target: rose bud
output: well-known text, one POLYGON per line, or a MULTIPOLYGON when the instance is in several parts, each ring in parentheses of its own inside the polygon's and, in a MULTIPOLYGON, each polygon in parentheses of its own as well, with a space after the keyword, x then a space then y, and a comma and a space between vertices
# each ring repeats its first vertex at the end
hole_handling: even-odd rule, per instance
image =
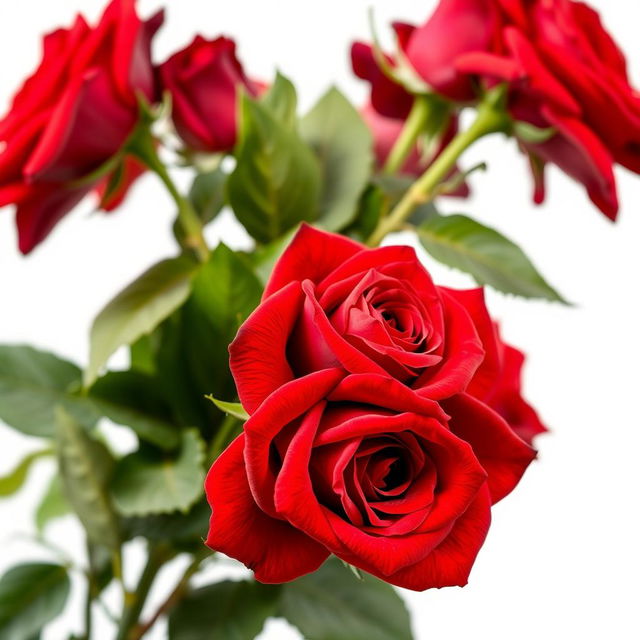
POLYGON ((497 336, 485 303, 482 289, 460 291, 436 286, 410 246, 393 246, 369 249, 347 238, 303 225, 276 264, 261 303, 240 328, 230 348, 230 365, 242 404, 249 413, 253 413, 269 395, 294 378, 328 368, 339 367, 352 374, 369 373, 394 377, 423 397, 434 399, 448 398, 466 390, 483 400, 494 390, 502 374, 497 336))
POLYGON ((262 86, 247 77, 236 55, 236 44, 225 36, 209 41, 198 35, 190 45, 173 55, 159 67, 159 74, 163 90, 170 93, 172 100, 172 119, 178 133, 189 149, 205 152, 227 152, 233 149, 237 138, 238 96, 241 90, 252 96, 257 96, 262 86))
POLYGON ((0 123, 0 142, 5 144, 0 156, 0 205, 15 203, 20 251, 26 254, 45 238, 59 220, 102 180, 103 176, 94 177, 95 172, 118 153, 137 123, 139 95, 152 102, 157 94, 150 56, 151 39, 163 21, 162 11, 144 23, 136 14, 134 0, 112 0, 97 25, 93 28, 79 15, 71 29, 59 29, 44 37, 42 62, 17 93, 8 113, 0 123))
POLYGON ((245 424, 244 431, 213 464, 204 486, 212 511, 207 545, 245 563, 262 583, 285 582, 316 569, 331 554, 392 584, 415 590, 466 584, 472 566, 490 525, 490 506, 512 490, 535 455, 532 449, 514 434, 498 414, 470 396, 463 393, 441 404, 422 398, 396 380, 373 373, 345 376, 342 369, 325 369, 277 387, 245 424))

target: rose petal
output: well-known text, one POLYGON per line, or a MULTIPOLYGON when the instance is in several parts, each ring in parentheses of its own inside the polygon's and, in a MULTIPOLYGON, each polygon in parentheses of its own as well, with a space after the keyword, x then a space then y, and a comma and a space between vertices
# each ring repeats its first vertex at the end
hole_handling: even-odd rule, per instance
POLYGON ((276 264, 265 288, 263 300, 293 281, 302 281, 308 279, 317 284, 338 266, 351 257, 363 250, 363 246, 343 236, 322 231, 303 223, 298 231, 276 264))
POLYGON ((446 400, 442 404, 451 417, 449 424, 452 432, 457 436, 470 443, 476 456, 488 474, 488 484, 494 504, 510 493, 517 485, 529 464, 536 458, 536 452, 513 432, 503 418, 485 404, 467 394, 459 394, 453 398, 446 400))
POLYGON ((234 340, 229 347, 231 371, 236 382, 239 398, 244 408, 251 414, 257 409, 264 399, 277 389, 295 377, 286 358, 287 343, 302 308, 304 298, 299 282, 293 282, 260 304, 241 326, 234 340))
POLYGON ((212 509, 209 532, 206 543, 209 547, 239 560, 254 571, 257 580, 264 583, 276 583, 289 581, 316 570, 328 558, 329 552, 299 530, 282 520, 274 519, 263 512, 256 504, 251 493, 245 472, 243 455, 244 435, 240 435, 222 454, 210 469, 205 482, 205 492, 212 509))
MULTIPOLYGON (((256 412, 244 425, 246 443, 244 452, 250 485, 256 501, 263 510, 274 515, 273 496, 276 469, 272 467, 271 452, 271 443, 293 421, 300 416, 312 410, 330 391, 344 375, 344 371, 337 369, 328 369, 292 381, 284 385, 274 394, 268 397, 256 412)), ((317 409, 310 415, 304 415, 303 424, 317 423, 317 409)))

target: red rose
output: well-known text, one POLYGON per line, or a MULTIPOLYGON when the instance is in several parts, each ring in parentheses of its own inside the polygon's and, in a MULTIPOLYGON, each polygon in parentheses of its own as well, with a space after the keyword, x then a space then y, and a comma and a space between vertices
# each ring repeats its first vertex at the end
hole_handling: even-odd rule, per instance
POLYGON ((43 240, 59 220, 96 186, 100 179, 91 180, 90 176, 119 151, 136 124, 138 116, 138 93, 153 101, 156 95, 153 70, 150 59, 150 41, 164 19, 161 12, 143 23, 136 14, 134 0, 112 0, 95 28, 90 27, 81 15, 70 29, 59 29, 44 37, 43 57, 39 67, 16 94, 9 112, 0 123, 0 140, 5 145, 0 157, 0 205, 16 203, 20 251, 27 253, 43 240))
MULTIPOLYGON (((401 133, 404 124, 403 120, 381 116, 371 105, 367 105, 361 113, 373 136, 376 163, 379 168, 383 167, 388 156, 401 133)), ((458 131, 458 117, 452 116, 448 126, 439 141, 436 148, 429 153, 425 155, 419 144, 415 145, 400 169, 400 173, 418 176, 422 174, 433 161, 451 141, 458 131)), ((459 187, 445 194, 460 197, 467 197, 470 192, 467 183, 463 182, 459 187)), ((450 178, 455 177, 459 170, 455 169, 450 173, 450 178)))
POLYGON ((459 60, 464 60, 466 55, 495 50, 499 47, 499 29, 501 22, 499 3, 495 0, 441 0, 430 19, 422 26, 415 28, 410 25, 395 25, 396 32, 402 35, 399 39, 399 43, 412 66, 431 88, 440 94, 457 101, 472 101, 477 95, 477 90, 472 77, 458 69, 459 60))
POLYGON ((238 94, 241 89, 253 96, 258 95, 260 87, 246 76, 236 54, 236 45, 232 40, 222 37, 209 41, 197 35, 191 44, 171 57, 160 66, 160 77, 164 90, 170 92, 172 99, 172 118, 178 133, 188 147, 194 150, 208 152, 227 152, 234 147, 237 136, 237 110, 238 94))
MULTIPOLYGON (((502 81, 509 82, 508 108, 513 118, 542 129, 553 128, 556 132, 547 141, 535 143, 522 138, 521 146, 530 155, 536 181, 534 200, 541 203, 545 196, 543 171, 545 162, 552 162, 585 186, 591 199, 609 218, 616 219, 618 202, 613 166, 615 161, 640 174, 640 94, 630 86, 624 56, 602 25, 596 12, 584 4, 570 0, 441 0, 433 16, 422 26, 415 29, 407 25, 395 25, 403 53, 419 75, 437 92, 453 100, 468 101, 477 97, 481 81, 490 86, 502 81)), ((371 71, 367 80, 375 77, 371 71)))
POLYGON ((212 466, 204 487, 213 512, 206 544, 244 562, 262 582, 284 582, 317 569, 330 553, 391 583, 415 590, 464 584, 490 524, 490 506, 514 488, 535 453, 515 435, 495 412, 465 393, 439 404, 421 397, 394 379, 372 373, 346 376, 342 369, 325 369, 287 383, 275 390, 245 424, 244 431, 212 466))
POLYGON ((369 249, 344 237, 328 233, 303 225, 275 266, 261 304, 242 326, 230 348, 230 364, 242 403, 251 414, 270 393, 294 378, 324 368, 341 367, 351 373, 383 374, 400 380, 425 397, 436 399, 449 397, 465 390, 473 378, 477 386, 487 377, 492 381, 496 368, 485 364, 484 334, 494 337, 481 289, 460 292, 435 286, 411 247, 397 246, 369 249), (480 328, 485 321, 489 323, 488 332, 480 328))

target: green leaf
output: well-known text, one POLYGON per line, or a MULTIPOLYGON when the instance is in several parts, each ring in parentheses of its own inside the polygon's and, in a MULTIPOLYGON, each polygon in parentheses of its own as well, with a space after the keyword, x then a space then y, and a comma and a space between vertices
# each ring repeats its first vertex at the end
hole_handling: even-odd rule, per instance
POLYGON ((174 547, 187 551, 202 550, 202 538, 207 529, 211 514, 211 510, 205 498, 203 498, 191 507, 187 513, 176 511, 170 513, 145 516, 134 516, 123 519, 123 529, 126 540, 141 536, 149 540, 157 542, 168 542, 174 547))
POLYGON ((234 393, 234 386, 229 369, 228 345, 235 335, 240 325, 259 303, 262 292, 262 286, 247 261, 221 243, 212 253, 210 260, 194 279, 191 295, 183 307, 162 326, 161 346, 157 356, 158 373, 165 393, 180 423, 185 426, 199 426, 208 437, 222 417, 217 409, 205 398, 206 393, 218 397, 231 397, 234 393))
POLYGON ((275 80, 268 90, 260 99, 261 104, 265 106, 276 120, 290 129, 294 129, 297 123, 297 96, 295 88, 291 81, 279 72, 277 72, 275 80))
POLYGON ((165 513, 177 510, 185 512, 201 497, 203 491, 205 446, 197 431, 193 429, 183 431, 181 447, 174 455, 151 448, 143 448, 122 458, 117 464, 111 487, 115 505, 121 514, 127 516, 141 516, 150 514, 165 513))
MULTIPOLYGON (((262 293, 262 285, 243 259, 221 242, 212 253, 209 261, 200 271, 193 282, 193 290, 189 303, 195 303, 220 335, 224 335, 233 338, 240 325, 259 303, 262 293)), ((228 345, 224 345, 225 351, 228 345)))
POLYGON ((316 224, 332 231, 339 231, 353 221, 357 213, 357 207, 360 197, 368 182, 373 163, 373 143, 370 131, 358 113, 346 98, 337 89, 331 88, 301 121, 301 135, 313 148, 319 161, 322 177, 322 190, 320 202, 320 212, 316 224))
POLYGON ((320 182, 320 170, 311 149, 304 143, 295 130, 290 129, 276 119, 265 106, 243 96, 242 109, 242 140, 237 156, 237 166, 227 182, 228 198, 237 218, 253 238, 262 243, 266 243, 276 238, 303 220, 310 221, 316 219, 320 182))
POLYGON ((257 247, 254 251, 247 255, 249 260, 252 265, 256 275, 263 285, 267 283, 273 270, 275 264, 289 244, 297 231, 299 227, 294 228, 268 244, 257 247))
POLYGON ((31 453, 24 457, 22 461, 10 472, 4 476, 0 477, 0 497, 12 495, 22 487, 34 462, 53 453, 52 449, 45 449, 31 453))
POLYGON ((85 386, 90 386, 95 380, 99 371, 106 363, 109 358, 120 346, 133 343, 142 336, 150 332, 184 302, 189 295, 191 279, 196 268, 191 258, 181 257, 165 260, 153 266, 122 291, 98 314, 91 329, 90 352, 89 362, 84 379, 85 386))
POLYGON ((185 597, 169 615, 169 640, 207 640, 211 639, 238 640, 253 640, 261 631, 267 618, 275 613, 280 590, 277 586, 265 585, 252 581, 232 581, 228 580, 194 590, 185 597))
POLYGON ((113 510, 107 487, 110 481, 114 463, 112 456, 103 444, 91 438, 82 427, 65 410, 58 408, 56 412, 57 422, 57 442, 58 456, 63 492, 85 528, 90 541, 114 549, 119 546, 119 535, 117 519, 113 510))
POLYGON ((347 230, 346 235, 363 242, 368 238, 375 229, 381 217, 385 214, 388 209, 389 203, 389 198, 381 188, 374 184, 370 184, 362 194, 358 206, 356 218, 347 230))
POLYGON ((280 605, 280 614, 299 629, 306 640, 411 640, 412 636, 409 615, 402 600, 391 586, 367 574, 362 581, 357 580, 337 559, 331 558, 317 571, 283 586, 280 605))
POLYGON ((26 346, 14 346, 2 345, 0 349, 0 418, 9 425, 26 434, 43 437, 53 437, 55 430, 54 408, 60 404, 66 406, 69 412, 84 424, 89 426, 95 422, 95 414, 85 403, 78 402, 67 393, 67 389, 80 385, 81 370, 73 364, 48 353, 26 346))
POLYGON ((5 573, 0 580, 0 640, 31 640, 39 635, 40 630, 63 611, 70 589, 70 581, 66 571, 61 565, 33 563, 15 566, 5 573))
POLYGON ((245 410, 240 402, 229 402, 216 399, 212 395, 208 395, 207 398, 217 407, 226 414, 234 417, 240 420, 245 421, 249 418, 249 414, 245 410))
POLYGON ((225 185, 228 175, 219 167, 211 172, 198 174, 195 178, 191 186, 189 193, 189 199, 202 223, 205 225, 212 221, 222 209, 225 203, 225 185))
POLYGON ((538 298, 562 302, 566 302, 542 277, 528 258, 519 247, 496 231, 464 215, 452 215, 446 216, 432 215, 417 230, 420 241, 429 254, 441 262, 449 266, 471 274, 480 285, 488 285, 501 292, 514 294, 527 298, 538 298))
POLYGON ((63 492, 60 476, 56 474, 52 478, 48 488, 37 508, 35 516, 36 527, 39 533, 42 534, 47 524, 51 521, 67 514, 71 512, 71 508, 63 492))
POLYGON ((184 305, 161 325, 157 342, 158 346, 155 356, 156 373, 166 400, 171 406, 175 420, 183 427, 197 426, 207 439, 213 435, 217 426, 225 417, 204 397, 211 393, 217 398, 231 398, 236 391, 229 367, 228 346, 243 321, 259 303, 262 292, 262 286, 247 259, 221 244, 213 251, 209 262, 203 266, 193 281, 192 293, 184 305))
POLYGON ((156 368, 155 355, 157 351, 159 333, 156 331, 141 337, 130 346, 130 363, 131 369, 146 374, 153 376, 156 372, 156 368))
POLYGON ((171 422, 171 411, 161 390, 157 387, 153 378, 139 371, 123 371, 121 372, 109 372, 93 385, 90 392, 90 398, 100 412, 114 422, 131 427, 138 436, 144 440, 165 449, 175 448, 180 443, 180 435, 177 428, 171 422))

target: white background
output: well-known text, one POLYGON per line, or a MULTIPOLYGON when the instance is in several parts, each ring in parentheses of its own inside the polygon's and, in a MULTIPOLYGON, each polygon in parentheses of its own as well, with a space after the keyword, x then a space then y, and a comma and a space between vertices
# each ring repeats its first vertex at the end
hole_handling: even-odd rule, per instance
MULTIPOLYGON (((548 201, 541 209, 532 206, 526 164, 511 142, 497 137, 480 142, 463 161, 466 166, 487 159, 490 172, 473 178, 474 197, 465 202, 450 200, 441 204, 444 211, 464 211, 498 228, 525 248, 544 274, 576 305, 572 308, 523 301, 488 292, 490 304, 508 339, 530 353, 526 374, 526 392, 554 433, 539 440, 540 455, 515 492, 495 508, 493 526, 466 587, 406 594, 417 640, 500 640, 544 638, 613 638, 621 640, 639 637, 637 574, 640 569, 639 469, 638 366, 640 362, 638 284, 640 269, 640 178, 618 171, 622 206, 619 223, 612 226, 588 201, 581 188, 553 169, 549 173, 548 201)), ((92 213, 93 203, 87 201, 61 223, 42 246, 26 259, 18 256, 11 207, 0 210, 0 343, 32 343, 84 364, 87 357, 87 334, 93 316, 112 295, 148 266, 175 251, 169 231, 173 208, 152 175, 138 183, 125 207, 108 216, 92 213)), ((305 109, 333 82, 357 102, 363 102, 367 89, 349 73, 348 45, 356 37, 367 39, 367 5, 374 4, 380 32, 390 19, 424 20, 435 1, 329 0, 322 2, 235 0, 231 2, 181 0, 168 7, 168 21, 154 45, 157 61, 188 42, 197 30, 211 37, 223 32, 237 38, 241 57, 252 76, 269 80, 277 67, 294 79, 299 89, 305 109)), ((101 0, 9 1, 0 4, 0 104, 3 110, 13 90, 39 59, 39 35, 61 24, 68 25, 79 8, 92 20, 101 9, 101 0)), ((43 462, 19 495, 0 503, 0 572, 20 559, 53 556, 32 543, 18 542, 15 533, 34 533, 31 514, 52 469, 43 462)), ((626 52, 637 83, 640 74, 639 9, 627 1, 593 0, 626 52)), ((0 475, 39 444, 0 425, 0 475)), ((50 533, 68 552, 77 554, 82 541, 71 518, 51 527, 50 533)), ((64 617, 44 635, 47 640, 59 640, 80 626, 77 595, 64 617)), ((207 233, 212 244, 221 236, 236 247, 247 241, 244 235, 225 215, 207 233)), ((470 286, 466 277, 424 260, 441 284, 470 286)), ((261 638, 277 640, 300 637, 283 623, 270 623, 261 638)), ((128 555, 127 577, 132 582, 140 563, 136 548, 128 555)), ((172 567, 151 599, 157 601, 168 588, 178 567, 172 567)), ((160 5, 157 0, 140 3, 144 16, 160 5)), ((99 637, 110 638, 110 628, 102 617, 99 637)))

